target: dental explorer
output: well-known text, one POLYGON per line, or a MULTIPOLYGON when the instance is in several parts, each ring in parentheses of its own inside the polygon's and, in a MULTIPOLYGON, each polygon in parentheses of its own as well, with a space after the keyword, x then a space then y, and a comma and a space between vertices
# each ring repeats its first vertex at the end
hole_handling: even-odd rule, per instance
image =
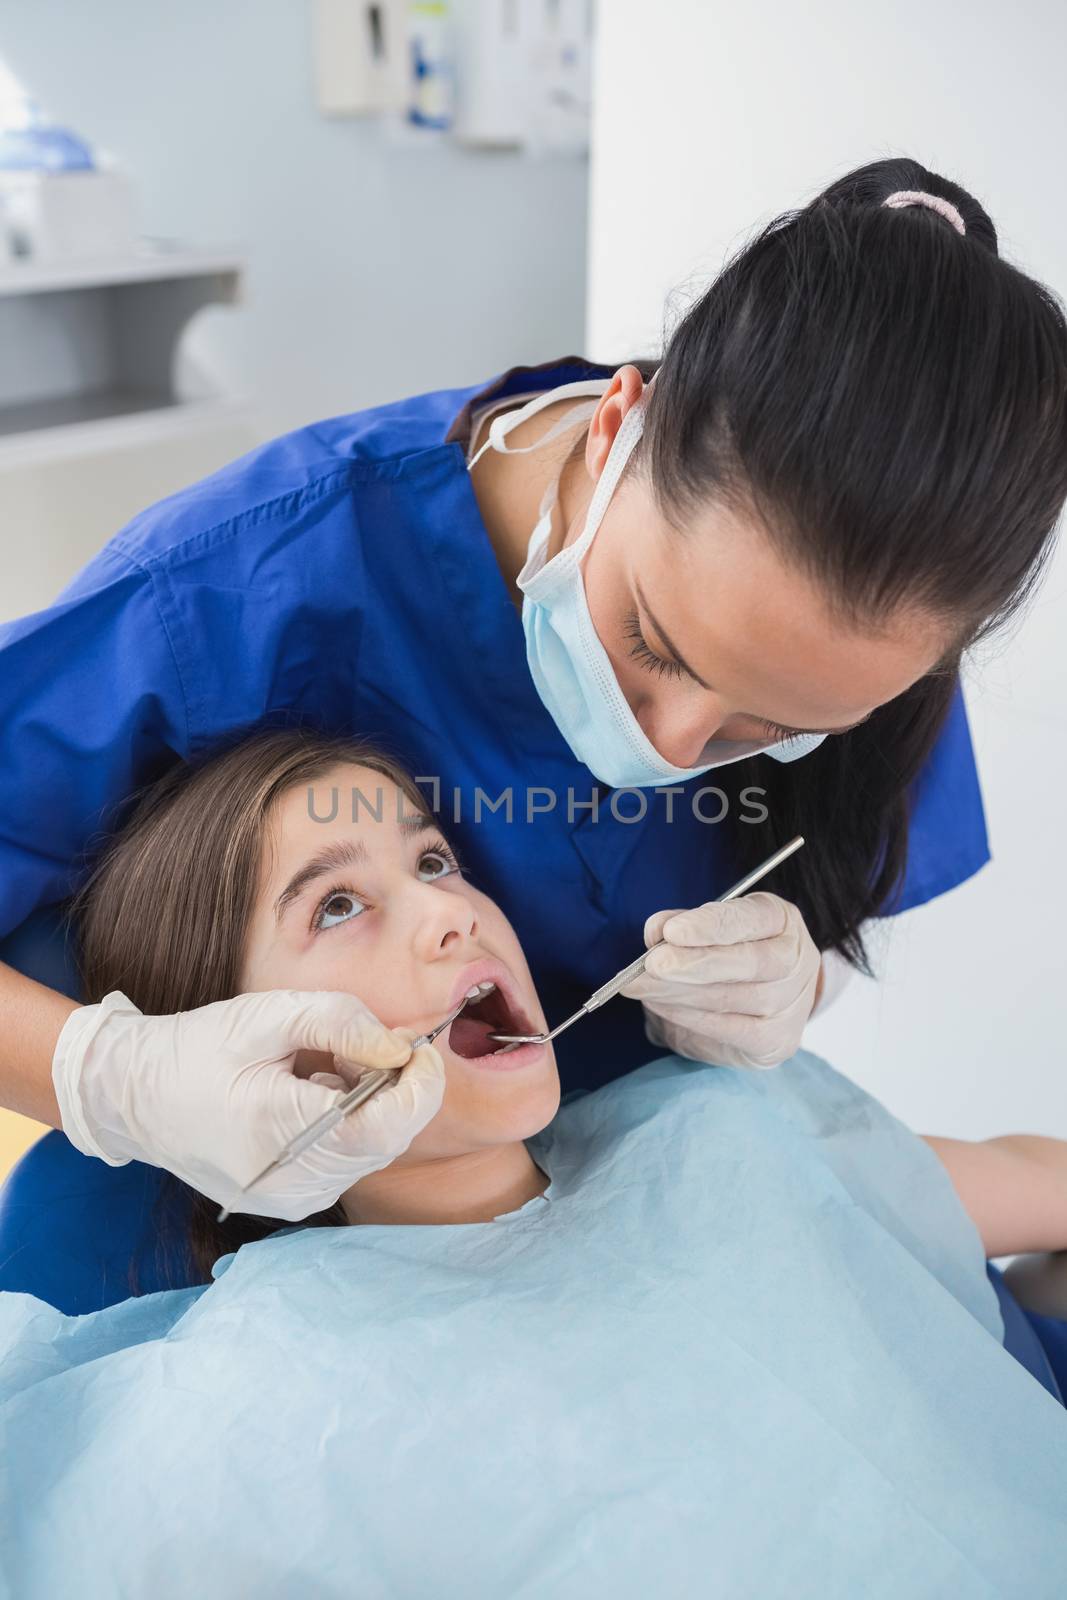
MULTIPOLYGON (((501 1054, 527 1043, 544 1043, 552 1040, 579 1020, 604 1004, 642 971, 649 955, 668 941, 661 938, 634 961, 620 971, 603 985, 574 1013, 550 1032, 517 1036, 492 1033, 488 1036, 492 1041, 502 1043, 506 1048, 496 1053, 501 1054)), ((720 903, 739 897, 760 881, 774 868, 800 848, 805 842, 803 836, 797 835, 717 898, 720 903)))

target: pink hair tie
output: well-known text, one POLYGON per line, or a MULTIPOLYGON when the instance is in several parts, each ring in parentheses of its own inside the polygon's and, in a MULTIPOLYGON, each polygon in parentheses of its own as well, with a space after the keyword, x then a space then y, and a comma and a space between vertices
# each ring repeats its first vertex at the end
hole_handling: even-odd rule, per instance
POLYGON ((933 210, 949 221, 960 235, 966 235, 965 223, 958 209, 950 202, 938 196, 919 191, 898 191, 888 197, 882 204, 891 208, 905 208, 911 206, 920 206, 933 210))

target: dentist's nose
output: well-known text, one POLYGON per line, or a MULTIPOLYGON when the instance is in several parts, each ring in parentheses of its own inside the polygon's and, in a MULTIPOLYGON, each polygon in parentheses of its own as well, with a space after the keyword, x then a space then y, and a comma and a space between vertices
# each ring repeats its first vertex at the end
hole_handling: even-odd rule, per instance
POLYGON ((422 961, 429 962, 453 956, 457 949, 478 934, 478 918, 474 901, 461 889, 426 888, 427 892, 420 896, 416 909, 417 927, 415 939, 416 953, 422 961))
POLYGON ((725 719, 721 705, 715 697, 708 696, 706 700, 688 706, 648 703, 637 714, 642 731, 661 757, 675 766, 684 768, 696 765, 705 747, 719 732, 725 719))

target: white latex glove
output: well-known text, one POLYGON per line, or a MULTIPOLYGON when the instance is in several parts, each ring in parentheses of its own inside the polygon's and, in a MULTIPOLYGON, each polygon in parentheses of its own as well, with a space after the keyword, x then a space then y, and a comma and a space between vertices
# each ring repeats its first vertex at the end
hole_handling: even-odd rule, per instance
POLYGON ((294 1137, 339 1100, 337 1088, 293 1076, 294 1057, 302 1049, 333 1053, 339 1076, 350 1062, 363 1069, 404 1066, 397 1079, 340 1122, 321 1141, 255 1187, 238 1209, 294 1222, 331 1205, 358 1179, 391 1163, 436 1114, 444 1097, 444 1064, 432 1044, 412 1053, 407 1038, 386 1028, 352 994, 324 991, 279 991, 248 994, 172 1016, 145 1016, 117 990, 97 1004, 74 1011, 61 1032, 52 1065, 64 1133, 79 1150, 116 1166, 135 1159, 163 1168, 226 1206, 294 1137))
POLYGON ((820 969, 820 955, 796 906, 771 893, 755 892, 731 902, 710 902, 694 909, 652 914, 644 928, 646 949, 665 937, 668 943, 650 955, 643 972, 620 992, 644 1003, 647 1036, 652 1042, 691 1059, 736 1067, 764 1068, 778 1065, 796 1051, 813 1006, 820 969))

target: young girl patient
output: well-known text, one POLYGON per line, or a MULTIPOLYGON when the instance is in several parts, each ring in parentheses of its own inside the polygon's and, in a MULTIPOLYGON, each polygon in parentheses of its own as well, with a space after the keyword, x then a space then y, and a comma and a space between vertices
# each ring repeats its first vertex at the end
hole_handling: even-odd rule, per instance
MULTIPOLYGON (((532 1032, 547 1028, 522 950, 504 913, 466 877, 416 785, 393 763, 355 741, 333 741, 295 732, 255 737, 196 769, 178 769, 151 790, 101 862, 76 907, 85 998, 120 990, 144 1012, 175 1013, 242 993, 279 989, 345 991, 362 998, 382 1022, 412 1037, 435 1027, 479 982, 495 986, 484 1003, 468 1007, 435 1043, 445 1065, 446 1095, 437 1116, 393 1165, 362 1180, 314 1223, 432 1223, 485 1222, 541 1193, 546 1182, 522 1141, 552 1122, 561 1093, 552 1046, 525 1046, 502 1055, 486 1037, 491 1031, 532 1032)), ((217 1256, 282 1224, 237 1215, 220 1228, 217 1203, 198 1196, 192 1209, 191 1243, 197 1280, 206 1282, 217 1256)), ((346 1064, 301 1051, 297 1072, 343 1088, 346 1064)))
MULTIPOLYGON (((198 1200, 189 1240, 203 1283, 69 1319, 27 1296, 0 1296, 0 1427, 16 1470, 0 1485, 1 1575, 20 1596, 99 1593, 533 1596, 691 1594, 879 1597, 1060 1592, 1067 1523, 1067 1424, 1062 1407, 1008 1354, 985 1254, 1067 1246, 1067 1146, 1045 1139, 921 1142, 847 1079, 805 1052, 773 1072, 745 1072, 667 1057, 560 1106, 551 1046, 495 1054, 488 1033, 537 1031, 546 1025, 514 930, 464 872, 410 779, 370 749, 285 732, 260 736, 151 790, 97 869, 79 908, 87 1001, 117 989, 145 1011, 172 1013, 243 992, 284 988, 352 991, 388 1025, 414 1034, 437 1025, 475 983, 496 987, 436 1041, 447 1079, 441 1110, 392 1165, 359 1181, 333 1211, 294 1228, 236 1215, 220 1229, 214 1204, 198 1200)), ((305 1055, 297 1070, 347 1082, 345 1064, 305 1055)))

